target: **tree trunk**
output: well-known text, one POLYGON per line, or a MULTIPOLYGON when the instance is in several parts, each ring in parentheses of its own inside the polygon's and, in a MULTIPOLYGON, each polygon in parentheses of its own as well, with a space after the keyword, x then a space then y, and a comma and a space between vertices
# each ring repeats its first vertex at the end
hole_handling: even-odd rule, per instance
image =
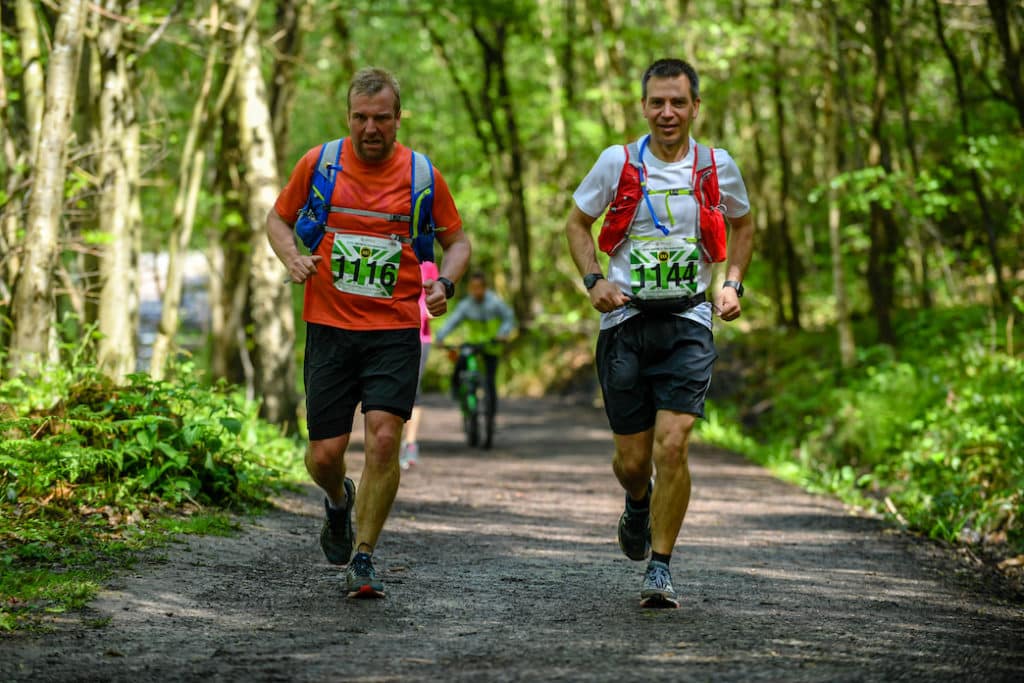
MULTIPOLYGON (((893 68, 900 104, 901 121, 906 141, 906 148, 914 179, 920 178, 920 172, 915 131, 911 119, 911 108, 908 95, 908 87, 904 73, 902 50, 893 44, 893 68)), ((923 240, 920 220, 911 215, 909 225, 911 234, 912 250, 916 257, 915 269, 917 273, 919 303, 922 308, 930 308, 933 302, 931 294, 928 253, 923 240)), ((911 200, 920 201, 916 195, 911 200)))
POLYGON ((255 0, 233 0, 236 24, 240 29, 238 51, 239 65, 236 93, 240 145, 244 161, 244 183, 248 223, 251 229, 251 259, 249 309, 252 317, 255 377, 255 390, 261 401, 261 415, 271 421, 295 429, 297 403, 294 354, 295 332, 290 286, 283 282, 286 274, 271 248, 264 229, 266 217, 273 205, 280 187, 267 94, 261 70, 261 51, 255 11, 258 4, 255 0))
POLYGON ((538 9, 547 79, 551 114, 551 147, 553 151, 556 177, 564 177, 565 164, 568 160, 568 130, 563 99, 564 88, 561 79, 561 73, 554 43, 553 14, 552 0, 538 0, 538 9))
POLYGON ((508 210, 510 245, 510 261, 513 265, 513 305, 520 325, 527 328, 532 319, 532 305, 533 301, 529 223, 523 180, 525 172, 525 155, 519 133, 516 115, 516 106, 513 100, 508 79, 504 35, 497 53, 499 60, 495 67, 498 78, 498 96, 500 106, 504 113, 507 136, 507 147, 508 169, 505 176, 509 200, 508 210))
MULTIPOLYGON (((1001 258, 999 254, 994 222, 986 195, 978 172, 972 168, 969 172, 972 189, 981 212, 989 251, 995 276, 997 297, 1000 304, 1005 305, 1009 300, 1006 284, 1003 279, 1001 258)), ((968 115, 970 104, 967 99, 959 61, 945 35, 945 29, 938 0, 932 0, 933 15, 938 39, 953 72, 957 99, 961 131, 964 137, 970 137, 970 129, 968 115)))
MULTIPOLYGON (((284 165, 289 156, 289 140, 290 118, 296 98, 297 85, 296 68, 299 63, 305 26, 309 23, 312 7, 310 0, 276 0, 277 28, 275 34, 281 37, 277 42, 270 91, 270 108, 274 135, 275 153, 278 163, 284 165)), ((286 168, 279 168, 279 172, 286 172, 286 168)))
POLYGON ((1020 126, 1024 130, 1024 76, 1021 71, 1024 66, 1024 48, 1022 44, 1021 27, 1015 24, 1021 17, 1019 4, 1015 14, 1007 0, 988 0, 988 6, 1003 57, 1003 74, 1010 92, 1011 99, 1016 108, 1020 126))
MULTIPOLYGON (((892 324, 892 310, 894 302, 894 273, 897 263, 895 252, 899 244, 896 222, 890 209, 884 207, 876 200, 870 204, 869 234, 870 238, 867 273, 869 290, 877 324, 879 341, 886 344, 895 344, 895 336, 892 324)), ((888 41, 890 36, 890 9, 889 0, 873 0, 871 4, 871 38, 874 55, 873 66, 874 89, 868 162, 872 166, 881 167, 887 177, 891 172, 889 143, 884 128, 886 110, 888 41)))
POLYGON ((255 395, 252 375, 248 372, 247 353, 243 323, 245 303, 249 295, 249 256, 247 227, 227 218, 244 214, 244 208, 240 203, 241 181, 237 173, 242 163, 239 147, 237 123, 232 117, 233 112, 223 111, 219 117, 220 145, 216 155, 217 167, 214 183, 214 196, 218 198, 207 239, 209 260, 211 265, 210 284, 211 318, 210 351, 212 377, 246 385, 247 394, 255 395))
MULTIPOLYGON (((800 294, 799 289, 800 265, 789 225, 789 202, 791 182, 791 156, 785 135, 787 122, 782 90, 783 76, 781 49, 777 46, 773 48, 775 76, 772 80, 772 89, 776 119, 776 156, 780 170, 779 183, 779 194, 777 200, 779 220, 777 230, 785 262, 790 309, 789 319, 793 329, 800 329, 800 294)), ((781 9, 777 0, 775 6, 776 10, 781 9)))
POLYGON ((34 160, 41 135, 44 106, 44 77, 39 39, 40 31, 37 14, 38 3, 31 0, 16 0, 16 12, 21 62, 23 66, 21 92, 24 99, 29 158, 34 160))
POLYGON ((214 0, 210 7, 208 26, 209 49, 206 56, 203 77, 194 106, 184 145, 173 212, 172 232, 168 241, 168 265, 165 290, 162 300, 161 317, 150 360, 150 375, 155 379, 162 379, 165 375, 167 363, 174 351, 174 341, 179 328, 179 308, 181 303, 184 259, 191 242, 206 158, 204 146, 209 115, 209 104, 216 68, 220 60, 221 44, 218 34, 220 22, 219 2, 214 0))
MULTIPOLYGON (((135 317, 130 305, 135 258, 131 209, 132 184, 129 180, 125 145, 128 129, 134 118, 133 96, 122 41, 123 24, 119 21, 99 16, 99 30, 96 37, 101 77, 98 130, 99 144, 98 172, 100 193, 98 206, 99 229, 110 239, 101 249, 99 256, 100 293, 97 312, 99 330, 102 334, 98 343, 97 360, 104 373, 118 381, 135 370, 135 339, 132 324, 135 317)), ((126 3, 122 0, 104 0, 103 9, 120 17, 125 14, 126 3)))
MULTIPOLYGON (((833 296, 835 300, 836 327, 841 366, 845 369, 852 368, 856 361, 856 345, 851 323, 845 276, 842 243, 842 215, 839 189, 831 186, 831 180, 839 176, 843 169, 842 120, 836 115, 838 67, 835 74, 826 73, 823 112, 824 124, 819 135, 819 144, 826 157, 826 180, 830 186, 828 194, 828 227, 833 296)), ((837 60, 842 59, 839 28, 832 16, 826 22, 831 43, 831 51, 837 60)))
POLYGON ((39 363, 53 360, 50 343, 54 320, 53 276, 59 248, 61 211, 64 197, 63 188, 66 172, 67 141, 74 101, 76 73, 83 39, 86 10, 86 0, 64 0, 57 23, 47 72, 45 105, 40 142, 34 161, 35 181, 29 204, 24 263, 15 294, 12 311, 14 322, 9 361, 11 372, 29 372, 39 363))

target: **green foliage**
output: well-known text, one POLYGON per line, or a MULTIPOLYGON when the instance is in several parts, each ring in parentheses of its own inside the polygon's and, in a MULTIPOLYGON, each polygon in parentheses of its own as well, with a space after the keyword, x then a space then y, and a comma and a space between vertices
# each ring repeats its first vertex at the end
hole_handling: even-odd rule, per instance
POLYGON ((212 388, 199 385, 194 367, 181 367, 177 380, 156 382, 143 375, 131 375, 126 385, 116 385, 89 364, 73 362, 32 379, 14 378, 0 384, 0 562, 4 569, 1 585, 0 629, 29 623, 38 611, 71 609, 92 594, 104 571, 131 561, 131 551, 152 545, 174 533, 226 533, 233 524, 224 514, 195 513, 208 509, 242 509, 258 504, 289 479, 298 459, 299 445, 257 418, 257 405, 223 383, 212 388), (178 516, 181 510, 192 513, 186 518, 178 516))
POLYGON ((833 343, 817 332, 788 337, 784 346, 771 336, 759 335, 735 341, 745 355, 757 354, 765 344, 774 348, 760 373, 764 381, 743 392, 773 397, 771 412, 757 420, 750 435, 725 427, 724 406, 717 406, 700 432, 703 439, 745 452, 791 479, 814 489, 838 493, 849 501, 883 511, 916 530, 949 541, 1005 543, 1012 553, 1024 550, 1024 359, 1005 353, 1010 341, 990 333, 993 314, 975 308, 925 312, 904 319, 898 333, 903 345, 897 350, 884 346, 861 348, 856 368, 840 373, 833 343))

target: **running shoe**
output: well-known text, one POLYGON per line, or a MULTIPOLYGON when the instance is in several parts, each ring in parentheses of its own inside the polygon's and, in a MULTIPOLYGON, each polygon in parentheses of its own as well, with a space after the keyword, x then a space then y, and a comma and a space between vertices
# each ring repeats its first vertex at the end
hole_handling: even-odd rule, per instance
POLYGON ((359 552, 352 559, 345 574, 347 595, 350 598, 381 598, 385 597, 383 583, 377 579, 370 554, 359 552))
POLYGON ((320 538, 320 543, 323 551, 329 562, 339 565, 347 564, 351 557, 354 538, 352 519, 352 511, 354 506, 356 491, 354 483, 351 479, 345 478, 344 485, 347 500, 343 509, 336 509, 332 508, 329 501, 325 499, 326 518, 322 527, 320 538))
MULTIPOLYGON (((651 551, 650 513, 649 507, 644 509, 634 509, 627 492, 625 506, 618 525, 618 542, 621 550, 630 560, 641 561, 647 559, 651 551)), ((648 495, 649 499, 651 488, 649 484, 648 495)))
POLYGON ((648 563, 643 581, 641 593, 641 607, 650 608, 679 608, 678 598, 672 584, 670 571, 668 565, 662 562, 652 560, 648 563))

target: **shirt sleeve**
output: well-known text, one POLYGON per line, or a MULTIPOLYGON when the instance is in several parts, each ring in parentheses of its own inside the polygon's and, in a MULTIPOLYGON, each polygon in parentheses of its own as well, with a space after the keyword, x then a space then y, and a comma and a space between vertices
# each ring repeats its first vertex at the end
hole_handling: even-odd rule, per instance
POLYGON ((721 200, 725 207, 725 215, 730 218, 738 218, 746 215, 750 210, 750 206, 746 188, 739 169, 735 161, 727 151, 723 149, 715 148, 715 155, 721 200))
POLYGON ((319 158, 320 147, 318 146, 307 151, 295 166, 286 185, 279 195, 275 203, 274 208, 278 215, 289 224, 294 226, 299 212, 308 199, 314 168, 319 158))
POLYGON ((435 185, 434 192, 433 214, 437 226, 447 231, 457 231, 462 229, 462 221, 447 183, 442 175, 435 167, 434 172, 435 185))
POLYGON ((605 149, 588 173, 583 179, 573 195, 576 205, 583 213, 595 218, 603 214, 614 198, 617 190, 618 182, 627 157, 623 145, 616 145, 605 149))
POLYGON ((515 315, 511 307, 501 299, 495 295, 493 299, 498 316, 501 321, 497 334, 500 337, 508 337, 512 332, 516 325, 516 320, 515 315))

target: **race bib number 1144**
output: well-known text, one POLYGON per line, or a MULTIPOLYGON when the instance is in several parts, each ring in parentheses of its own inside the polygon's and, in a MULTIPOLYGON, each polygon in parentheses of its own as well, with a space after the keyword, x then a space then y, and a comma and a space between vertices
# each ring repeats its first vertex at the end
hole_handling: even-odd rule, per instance
POLYGON ((392 298, 398 279, 402 248, 401 242, 389 238, 361 235, 335 234, 332 252, 332 269, 335 287, 339 290, 351 294, 380 298, 392 298))
POLYGON ((697 243, 684 239, 667 239, 665 240, 637 240, 632 242, 630 253, 630 276, 633 295, 641 299, 663 299, 693 295, 696 291, 700 253, 697 243))

